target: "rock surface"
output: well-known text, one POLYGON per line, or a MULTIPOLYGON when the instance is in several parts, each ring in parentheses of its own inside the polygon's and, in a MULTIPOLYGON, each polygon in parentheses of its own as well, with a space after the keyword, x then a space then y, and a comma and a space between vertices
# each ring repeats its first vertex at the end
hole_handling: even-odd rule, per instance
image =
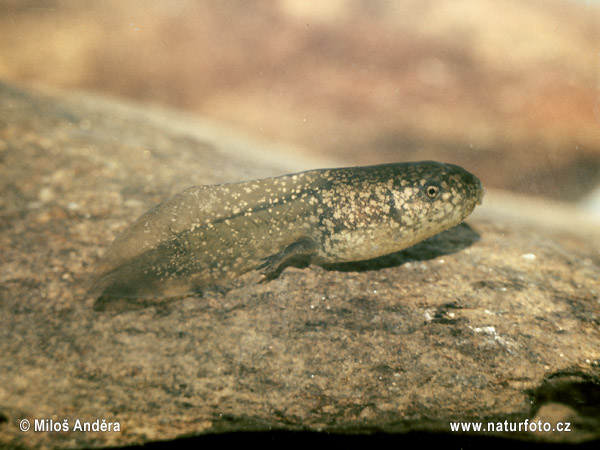
POLYGON ((544 215, 519 221, 484 201, 484 207, 465 223, 406 251, 377 260, 327 267, 289 268, 270 283, 257 284, 258 275, 250 272, 222 290, 135 311, 95 311, 86 288, 96 262, 118 232, 151 206, 190 185, 239 180, 296 171, 324 163, 274 155, 254 141, 237 138, 184 117, 174 117, 89 97, 44 94, 0 83, 0 248, 0 445, 9 448, 85 448, 133 444, 210 433, 258 430, 303 430, 351 433, 430 431, 450 433, 450 422, 517 423, 523 421, 571 422, 570 433, 515 432, 486 434, 514 439, 577 442, 600 438, 600 234, 594 226, 580 226, 571 212, 559 226, 545 226, 544 215), (119 424, 120 432, 83 432, 74 430, 77 421, 93 423, 119 424), (52 427, 65 424, 69 431, 34 431, 35 426, 52 427), (30 421, 30 431, 19 431, 22 418, 30 421))

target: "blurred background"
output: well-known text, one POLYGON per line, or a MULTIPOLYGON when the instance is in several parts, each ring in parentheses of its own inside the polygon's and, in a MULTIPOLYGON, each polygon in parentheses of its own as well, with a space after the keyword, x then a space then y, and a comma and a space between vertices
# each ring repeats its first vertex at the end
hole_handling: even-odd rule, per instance
POLYGON ((310 155, 328 155, 349 165, 430 159, 456 163, 476 173, 487 187, 589 205, 600 183, 600 2, 591 0, 263 0, 255 2, 240 0, 189 1, 147 0, 66 1, 0 0, 0 79, 90 92, 175 108, 223 122, 275 142, 294 144, 310 155))

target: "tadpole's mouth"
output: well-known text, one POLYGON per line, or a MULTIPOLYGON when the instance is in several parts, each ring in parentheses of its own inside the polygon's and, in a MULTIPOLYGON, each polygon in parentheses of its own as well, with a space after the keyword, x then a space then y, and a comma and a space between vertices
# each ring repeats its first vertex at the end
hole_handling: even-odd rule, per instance
POLYGON ((466 191, 469 201, 473 202, 473 208, 477 205, 481 205, 485 194, 485 190, 482 185, 481 180, 474 175, 468 172, 464 171, 466 172, 463 176, 466 191))
POLYGON ((477 205, 481 205, 483 200, 483 198, 485 195, 485 190, 480 180, 475 176, 471 174, 472 179, 472 183, 471 185, 473 190, 472 192, 476 195, 476 199, 475 204, 477 205))
POLYGON ((470 187, 468 191, 470 198, 468 202, 466 202, 465 207, 462 212, 462 220, 463 220, 472 213, 476 206, 482 204, 485 194, 485 190, 480 182, 477 178, 473 176, 474 182, 470 187))
POLYGON ((479 205, 481 205, 483 201, 483 197, 485 196, 485 190, 481 184, 480 184, 478 192, 478 196, 476 204, 479 205))

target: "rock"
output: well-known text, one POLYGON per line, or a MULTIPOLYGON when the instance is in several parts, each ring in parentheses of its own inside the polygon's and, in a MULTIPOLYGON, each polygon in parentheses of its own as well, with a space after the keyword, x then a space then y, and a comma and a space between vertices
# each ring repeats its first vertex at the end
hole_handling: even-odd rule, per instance
POLYGON ((188 186, 293 172, 323 163, 288 157, 271 160, 272 151, 249 138, 229 135, 192 119, 83 96, 45 94, 0 83, 0 213, 2 218, 0 278, 0 445, 9 448, 83 448, 138 444, 187 436, 243 431, 294 430, 360 434, 422 432, 451 433, 451 423, 476 422, 506 426, 526 421, 570 422, 571 432, 540 433, 533 429, 478 434, 532 441, 578 442, 600 438, 598 399, 600 395, 600 237, 596 226, 580 227, 573 211, 559 225, 545 227, 544 214, 516 221, 493 195, 485 199, 482 211, 455 228, 400 253, 370 261, 326 267, 289 268, 270 283, 257 284, 258 273, 247 274, 220 290, 134 311, 94 311, 87 284, 95 263, 117 233, 149 207, 188 186), (81 431, 75 426, 109 426, 121 431, 81 431), (30 421, 30 431, 19 431, 23 419, 30 421), (234 148, 249 148, 252 152, 239 156, 234 148))

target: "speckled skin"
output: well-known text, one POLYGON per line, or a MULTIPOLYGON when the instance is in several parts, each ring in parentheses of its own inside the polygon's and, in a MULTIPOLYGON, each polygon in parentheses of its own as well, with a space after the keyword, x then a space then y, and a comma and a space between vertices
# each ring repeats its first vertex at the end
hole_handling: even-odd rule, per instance
POLYGON ((297 260, 318 264, 364 260, 399 251, 461 222, 481 202, 484 190, 476 177, 458 166, 434 162, 418 162, 335 169, 314 170, 278 177, 231 184, 193 187, 160 204, 143 215, 117 238, 101 262, 93 292, 103 298, 116 297, 162 298, 184 294, 222 283, 251 270, 258 269, 269 279, 277 276, 284 267, 297 260))

